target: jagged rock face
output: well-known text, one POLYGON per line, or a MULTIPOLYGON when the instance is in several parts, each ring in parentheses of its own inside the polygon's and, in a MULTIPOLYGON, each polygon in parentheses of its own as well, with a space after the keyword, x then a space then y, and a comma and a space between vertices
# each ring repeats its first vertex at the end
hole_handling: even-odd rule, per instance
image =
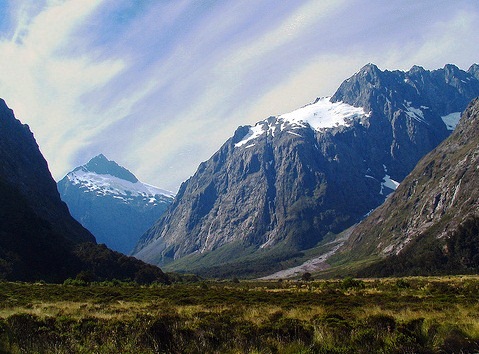
MULTIPOLYGON (((142 238, 136 248, 134 256, 154 264, 164 264, 188 255, 213 253, 230 243, 242 243, 245 248, 261 250, 283 247, 292 250, 302 250, 315 246, 328 232, 337 233, 359 221, 367 213, 382 203, 384 199, 412 169, 419 159, 449 135, 457 117, 468 101, 479 94, 479 81, 471 75, 452 66, 430 72, 415 66, 408 73, 381 71, 371 63, 344 82, 331 99, 321 99, 292 113, 270 118, 251 127, 240 127, 211 159, 201 164, 194 176, 182 185, 173 205, 142 238)), ((223 262, 232 266, 239 252, 223 262)))
POLYGON ((92 159, 86 164, 77 168, 70 172, 57 184, 62 200, 66 202, 73 217, 94 234, 98 243, 103 243, 112 249, 126 254, 130 253, 142 234, 157 220, 172 202, 174 197, 172 193, 140 182, 130 171, 120 166, 116 162, 108 160, 104 155, 100 154, 92 159))
POLYGON ((390 174, 400 181, 412 170, 419 159, 431 150, 448 135, 444 128, 444 122, 436 117, 446 117, 452 113, 456 113, 457 118, 471 100, 478 95, 478 82, 476 78, 452 65, 447 65, 442 69, 429 72, 415 65, 409 72, 392 71, 380 71, 374 64, 369 64, 358 73, 343 83, 333 97, 332 101, 343 101, 354 106, 360 106, 373 112, 370 122, 371 126, 369 130, 377 150, 387 153, 382 159, 387 159, 386 165, 390 174), (387 136, 387 140, 380 138, 387 136))
POLYGON ((114 279, 134 279, 140 282, 146 282, 154 280, 168 282, 167 278, 159 268, 147 265, 131 257, 127 257, 95 243, 95 237, 71 216, 66 205, 61 201, 55 182, 28 126, 21 124, 6 105, 0 98, 0 275, 0 279, 29 281, 42 280, 53 282, 61 282, 82 272, 88 273, 93 280, 114 279))
POLYGON ((452 135, 433 151, 422 159, 411 173, 401 184, 394 194, 379 208, 360 224, 356 227, 346 245, 346 249, 359 257, 366 254, 377 254, 382 256, 399 255, 410 243, 427 234, 437 240, 437 244, 444 243, 445 239, 470 217, 479 217, 479 155, 479 99, 475 99, 464 113, 460 122, 452 135))

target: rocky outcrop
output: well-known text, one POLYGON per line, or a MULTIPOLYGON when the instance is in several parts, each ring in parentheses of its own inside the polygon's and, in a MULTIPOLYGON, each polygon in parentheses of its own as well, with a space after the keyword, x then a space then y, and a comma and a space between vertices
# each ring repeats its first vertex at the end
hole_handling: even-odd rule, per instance
POLYGON ((142 238, 136 248, 134 255, 152 264, 168 264, 173 269, 183 269, 182 257, 188 258, 188 270, 201 271, 214 265, 219 268, 235 268, 241 260, 245 273, 255 272, 255 259, 271 259, 269 271, 282 266, 277 260, 290 258, 295 252, 313 247, 328 234, 336 234, 357 222, 383 202, 385 198, 412 169, 420 158, 435 147, 449 135, 455 124, 454 118, 465 108, 468 101, 479 94, 479 82, 476 78, 452 65, 431 72, 415 66, 408 72, 379 70, 375 65, 369 64, 343 83, 331 99, 323 98, 294 112, 277 117, 271 117, 251 127, 240 127, 211 159, 201 164, 194 176, 182 185, 173 205, 142 238))
POLYGON ((87 164, 76 168, 65 176, 58 184, 58 190, 63 201, 67 204, 72 216, 86 228, 93 233, 98 243, 103 243, 112 249, 126 254, 130 253, 142 234, 157 220, 172 202, 174 197, 173 193, 152 186, 139 181, 133 173, 113 161, 109 160, 101 154, 91 159, 87 164))

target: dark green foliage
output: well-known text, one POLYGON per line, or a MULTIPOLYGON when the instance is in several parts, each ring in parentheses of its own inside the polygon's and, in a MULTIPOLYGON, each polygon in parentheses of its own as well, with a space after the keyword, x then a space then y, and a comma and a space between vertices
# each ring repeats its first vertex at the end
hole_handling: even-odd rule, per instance
POLYGON ((148 284, 154 282, 169 283, 168 277, 157 267, 147 264, 132 257, 126 256, 118 252, 112 251, 102 244, 98 245, 91 243, 83 243, 75 247, 74 254, 81 260, 84 271, 88 276, 90 281, 100 281, 109 279, 128 280, 132 280, 140 284, 148 284))
POLYGON ((446 245, 447 255, 449 259, 450 267, 456 267, 460 269, 471 270, 475 271, 479 270, 479 218, 477 215, 466 220, 463 224, 459 225, 458 229, 447 238, 446 245))
POLYGON ((312 275, 311 273, 307 272, 306 272, 302 274, 301 279, 304 281, 309 281, 313 280, 312 275))
POLYGON ((408 283, 406 280, 402 279, 398 279, 396 282, 396 286, 400 289, 406 289, 410 287, 409 281, 408 283))
POLYGON ((459 348, 461 353, 477 353, 479 350, 479 340, 474 340, 458 328, 452 328, 446 336, 442 345, 441 346, 441 351, 449 354, 457 353, 459 348))
POLYGON ((342 284, 341 284, 343 289, 363 289, 365 286, 364 282, 360 280, 352 278, 353 277, 345 277, 347 278, 343 279, 342 284))
POLYGON ((264 249, 256 252, 255 248, 250 246, 246 246, 242 243, 231 243, 205 254, 196 254, 185 257, 176 261, 171 269, 169 264, 161 268, 181 273, 195 273, 202 277, 209 278, 231 279, 235 277, 251 279, 270 274, 276 270, 284 269, 296 265, 295 261, 303 263, 304 253, 296 250, 286 243, 273 249, 264 249), (243 256, 237 257, 242 252, 243 256))

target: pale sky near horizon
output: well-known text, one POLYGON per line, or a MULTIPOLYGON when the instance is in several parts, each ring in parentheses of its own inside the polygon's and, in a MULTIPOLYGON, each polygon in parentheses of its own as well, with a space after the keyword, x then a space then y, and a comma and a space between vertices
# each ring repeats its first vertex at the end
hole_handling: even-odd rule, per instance
POLYGON ((479 0, 311 0, 307 1, 253 0, 0 0, 0 95, 23 123, 29 124, 55 178, 60 179, 69 171, 100 153, 128 168, 144 182, 174 191, 231 136, 239 125, 252 124, 269 116, 289 112, 322 96, 332 95, 342 81, 371 61, 384 70, 407 70, 415 64, 433 70, 452 62, 464 70, 479 60, 479 0))

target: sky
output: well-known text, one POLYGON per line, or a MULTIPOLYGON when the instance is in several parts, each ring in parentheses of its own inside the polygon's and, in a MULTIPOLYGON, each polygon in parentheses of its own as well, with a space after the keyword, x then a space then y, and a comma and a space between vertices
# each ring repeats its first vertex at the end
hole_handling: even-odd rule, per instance
POLYGON ((332 95, 342 82, 370 61, 383 70, 407 70, 417 64, 431 71, 451 62, 465 70, 479 61, 479 2, 473 0, 222 0, 0 0, 0 95, 14 111, 17 118, 30 126, 56 180, 100 153, 128 168, 142 181, 175 192, 184 181, 195 172, 199 164, 212 156, 240 125, 253 124, 270 116, 289 112, 324 96, 332 95))

